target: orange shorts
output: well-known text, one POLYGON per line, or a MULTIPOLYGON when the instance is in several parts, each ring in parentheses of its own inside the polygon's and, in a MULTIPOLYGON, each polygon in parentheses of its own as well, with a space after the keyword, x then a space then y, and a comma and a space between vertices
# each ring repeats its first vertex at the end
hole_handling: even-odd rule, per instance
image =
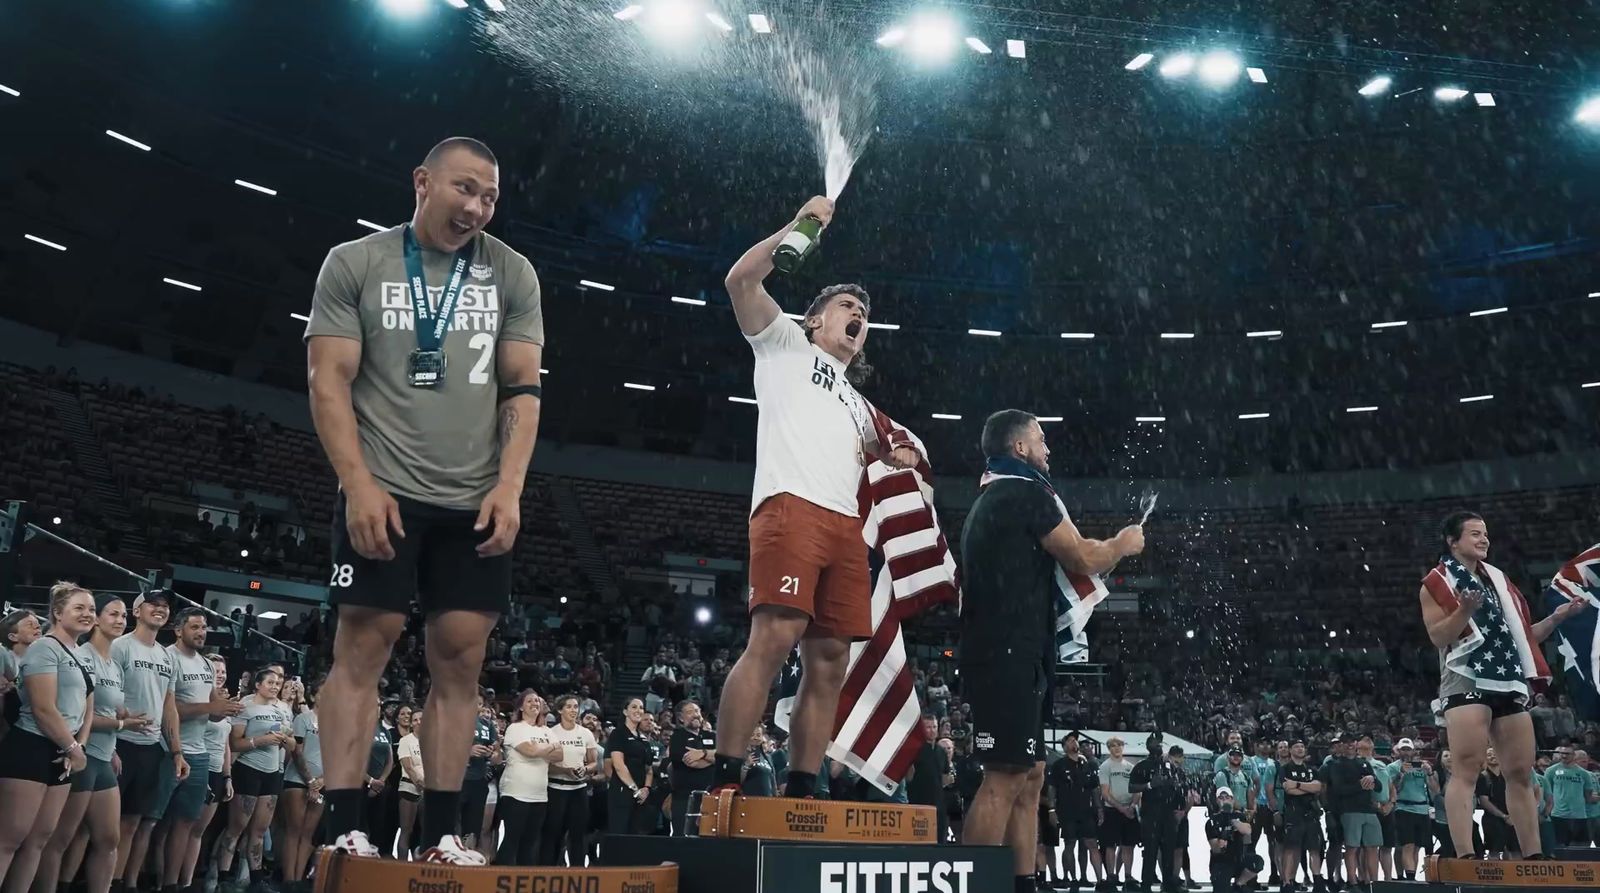
POLYGON ((863 639, 871 637, 871 586, 867 547, 862 538, 862 519, 842 515, 785 492, 764 499, 750 520, 750 611, 761 605, 776 605, 799 609, 813 619, 806 636, 863 639))

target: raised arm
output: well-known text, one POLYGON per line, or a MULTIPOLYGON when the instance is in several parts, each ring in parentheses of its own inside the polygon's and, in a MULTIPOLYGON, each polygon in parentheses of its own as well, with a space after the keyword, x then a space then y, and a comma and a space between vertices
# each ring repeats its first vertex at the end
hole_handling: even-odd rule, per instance
POLYGON ((1064 519, 1040 540, 1042 545, 1061 567, 1069 572, 1083 574, 1106 574, 1124 558, 1142 552, 1144 545, 1143 529, 1136 525, 1127 526, 1111 540, 1096 540, 1083 537, 1069 517, 1064 519))
POLYGON ((807 216, 815 217, 826 226, 831 220, 835 204, 825 197, 817 196, 808 201, 785 227, 748 249, 731 268, 725 281, 741 331, 747 336, 754 336, 766 329, 780 313, 780 308, 763 286, 764 279, 773 271, 772 253, 801 218, 807 216))

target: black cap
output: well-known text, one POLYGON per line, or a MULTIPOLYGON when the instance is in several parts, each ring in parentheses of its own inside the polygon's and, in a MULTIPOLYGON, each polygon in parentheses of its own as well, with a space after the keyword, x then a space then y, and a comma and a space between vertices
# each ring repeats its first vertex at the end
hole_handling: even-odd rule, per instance
POLYGON ((1339 736, 1338 741, 1341 743, 1354 743, 1359 740, 1359 736, 1353 732, 1345 732, 1339 736))
POLYGON ((1237 747, 1233 747, 1228 750, 1228 755, 1238 755, 1242 756, 1243 752, 1241 748, 1237 747))
POLYGON ((1063 741, 1070 739, 1080 739, 1080 732, 1076 730, 1072 730, 1063 736, 1063 741))

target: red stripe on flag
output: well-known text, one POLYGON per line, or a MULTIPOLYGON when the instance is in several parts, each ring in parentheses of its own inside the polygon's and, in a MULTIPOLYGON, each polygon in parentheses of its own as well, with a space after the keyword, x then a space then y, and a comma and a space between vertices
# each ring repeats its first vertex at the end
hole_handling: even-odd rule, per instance
POLYGON ((912 675, 908 667, 902 667, 883 697, 876 704, 872 714, 850 746, 852 752, 865 759, 877 748, 888 728, 913 691, 912 675))
POLYGON ((892 646, 899 631, 898 614, 892 604, 849 673, 842 688, 834 726, 835 733, 840 728, 892 646))
POLYGON ((879 524, 879 546, 894 539, 911 534, 927 531, 934 526, 931 514, 925 507, 886 519, 879 524))
POLYGON ((891 759, 884 772, 887 777, 897 780, 903 779, 907 771, 915 760, 922 746, 926 739, 921 728, 922 724, 919 718, 907 735, 900 748, 891 759))
POLYGON ((888 566, 894 580, 899 580, 930 569, 943 566, 947 551, 934 546, 900 556, 891 560, 888 566))

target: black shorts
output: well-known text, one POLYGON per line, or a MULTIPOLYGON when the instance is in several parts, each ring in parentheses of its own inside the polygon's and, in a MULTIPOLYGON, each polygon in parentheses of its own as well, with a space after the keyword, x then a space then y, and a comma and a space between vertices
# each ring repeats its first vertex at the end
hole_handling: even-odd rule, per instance
POLYGON ((227 776, 221 772, 209 772, 208 777, 208 789, 205 804, 209 805, 224 802, 227 798, 227 776))
POLYGON ((488 534, 473 530, 477 511, 437 507, 395 495, 406 535, 402 538, 390 531, 390 542, 396 556, 390 561, 363 558, 356 552, 346 528, 344 494, 337 497, 332 524, 332 568, 329 585, 329 601, 335 605, 355 605, 406 614, 414 600, 425 615, 451 609, 505 613, 509 607, 512 579, 512 553, 488 558, 480 557, 475 550, 488 534))
POLYGON ((162 818, 175 785, 175 770, 172 757, 160 743, 139 744, 119 739, 116 743, 116 752, 121 762, 122 771, 119 780, 122 815, 156 819, 162 818))
POLYGON ((1344 838, 1342 825, 1339 815, 1328 811, 1324 816, 1324 825, 1326 833, 1325 839, 1330 851, 1342 847, 1344 838))
POLYGON ((1137 817, 1129 817, 1116 809, 1108 806, 1104 811, 1104 816, 1099 828, 1098 840, 1102 848, 1120 847, 1124 846, 1130 847, 1142 844, 1142 832, 1137 817))
POLYGON ((1390 848, 1397 846, 1397 836, 1395 815, 1392 811, 1387 814, 1378 815, 1381 834, 1381 847, 1390 848))
POLYGON ((236 797, 260 797, 281 795, 284 785, 283 771, 268 773, 251 767, 241 762, 235 761, 233 769, 233 778, 236 797))
POLYGON ((1397 846, 1411 846, 1427 847, 1431 842, 1431 820, 1427 814, 1408 812, 1397 809, 1393 814, 1396 843, 1397 846))
POLYGON ((1519 851, 1519 846, 1514 828, 1506 821, 1496 816, 1485 814, 1482 819, 1482 830, 1485 850, 1492 853, 1519 851))
POLYGON ((1573 819, 1554 817, 1552 822, 1557 842, 1564 846, 1581 846, 1588 845, 1590 841, 1588 822, 1587 818, 1577 818, 1573 819))
POLYGON ((1313 815, 1303 816, 1285 815, 1283 825, 1278 837, 1279 845, 1307 853, 1320 853, 1325 845, 1323 830, 1317 816, 1313 815))
POLYGON ((0 742, 0 778, 23 780, 49 786, 67 785, 72 780, 70 776, 62 777, 65 770, 61 763, 62 753, 55 743, 45 736, 33 733, 13 725, 0 742))
POLYGON ((1270 841, 1277 841, 1277 827, 1274 818, 1274 812, 1268 807, 1264 805, 1257 805, 1254 819, 1251 823, 1252 829, 1251 844, 1258 843, 1264 833, 1270 841))
POLYGON ((487 805, 488 787, 488 779, 464 779, 461 787, 460 808, 460 833, 464 835, 478 835, 481 830, 487 805))
POLYGON ((1044 714, 1049 708, 1050 675, 1041 661, 1015 660, 964 663, 960 668, 963 700, 972 706, 973 752, 981 764, 1031 768, 1035 763, 1044 759, 1044 714))
POLYGON ((1099 834, 1094 814, 1090 812, 1069 813, 1063 814, 1058 811, 1057 815, 1061 839, 1068 842, 1079 840, 1095 840, 1099 834))
POLYGON ((1481 704, 1490 707, 1493 719, 1527 712, 1527 696, 1519 693, 1505 692, 1475 692, 1460 693, 1444 698, 1441 712, 1446 713, 1450 710, 1458 707, 1476 704, 1481 704))
POLYGON ((1038 810, 1037 833, 1039 845, 1048 846, 1052 848, 1060 842, 1059 827, 1049 807, 1041 805, 1038 810))

